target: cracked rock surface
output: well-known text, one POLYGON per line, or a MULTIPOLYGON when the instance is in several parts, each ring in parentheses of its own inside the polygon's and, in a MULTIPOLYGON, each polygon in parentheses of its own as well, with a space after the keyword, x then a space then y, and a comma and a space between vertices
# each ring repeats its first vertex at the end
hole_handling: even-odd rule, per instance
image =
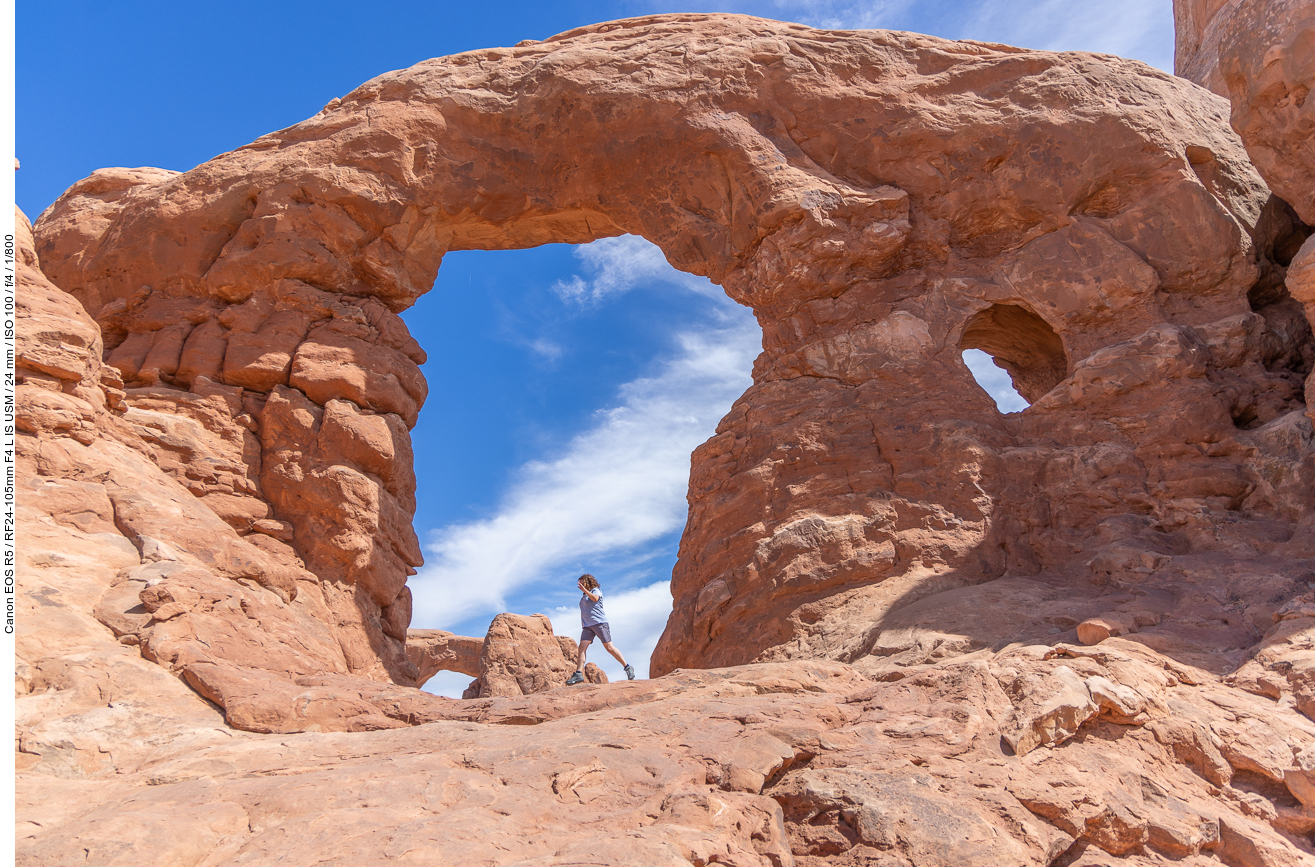
MULTIPOLYGON (((1315 860, 1315 457, 1311 423, 1315 249, 1307 223, 1303 114, 1273 95, 1309 84, 1310 40, 1288 38, 1272 62, 1252 68, 1257 45, 1298 31, 1224 26, 1242 10, 1179 4, 1180 52, 1214 51, 1228 98, 1132 61, 881 32, 831 32, 733 15, 667 15, 598 25, 537 42, 432 60, 370 81, 309 119, 186 172, 107 168, 78 183, 19 237, 18 853, 23 864, 398 864, 1083 865, 1299 865, 1315 860), (628 232, 649 238, 677 268, 709 276, 755 313, 765 335, 751 385, 692 458, 688 521, 673 579, 674 610, 646 681, 560 687, 574 656, 539 618, 501 614, 483 639, 412 629, 408 574, 419 565, 410 430, 428 394, 421 349, 396 315, 430 287, 445 251, 578 243, 628 232), (960 360, 969 347, 989 352, 1032 405, 1003 416, 960 360), (443 699, 415 688, 444 668, 477 677, 466 700, 443 699)), ((1305 7, 1273 0, 1273 21, 1305 7)))

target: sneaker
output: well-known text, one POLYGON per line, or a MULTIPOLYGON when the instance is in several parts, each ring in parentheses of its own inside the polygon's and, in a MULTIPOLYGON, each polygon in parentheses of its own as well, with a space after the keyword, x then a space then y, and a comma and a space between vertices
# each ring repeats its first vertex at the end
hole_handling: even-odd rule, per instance
POLYGON ((566 682, 566 685, 575 685, 584 682, 582 671, 576 670, 566 682))
POLYGON ((628 664, 624 666, 624 670, 628 680, 634 680, 636 676, 633 667, 628 664))

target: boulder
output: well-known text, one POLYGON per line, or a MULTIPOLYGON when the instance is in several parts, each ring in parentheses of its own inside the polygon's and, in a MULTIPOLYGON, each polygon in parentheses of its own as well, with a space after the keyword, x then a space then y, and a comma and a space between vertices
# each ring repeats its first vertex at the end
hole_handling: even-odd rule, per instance
POLYGON ((478 697, 531 695, 563 686, 575 667, 574 654, 568 661, 558 636, 553 634, 551 621, 543 614, 527 616, 504 613, 496 616, 491 623, 480 652, 478 697))

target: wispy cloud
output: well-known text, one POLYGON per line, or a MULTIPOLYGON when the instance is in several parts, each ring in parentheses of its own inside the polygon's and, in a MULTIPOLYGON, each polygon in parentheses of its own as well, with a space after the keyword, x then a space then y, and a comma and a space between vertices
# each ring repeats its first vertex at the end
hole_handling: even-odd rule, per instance
POLYGON ((575 255, 579 258, 586 273, 555 282, 551 288, 565 302, 579 304, 598 303, 610 297, 622 294, 638 287, 659 284, 674 285, 720 301, 726 300, 721 290, 704 278, 678 271, 669 264, 657 246, 638 236, 626 235, 601 240, 576 248, 575 255))
POLYGON ((1140 60, 1170 73, 1173 68, 1174 30, 1171 3, 1149 3, 1144 0, 1110 0, 1095 4, 1073 0, 988 0, 965 7, 957 37, 998 42, 1032 48, 1061 51, 1074 50, 1108 53, 1140 60))
POLYGON ((773 14, 761 13, 769 17, 783 17, 821 29, 874 29, 895 27, 897 22, 913 4, 910 0, 871 0, 867 2, 853 2, 849 0, 771 0, 767 3, 745 4, 773 9, 773 14))
POLYGON ((471 676, 454 672, 440 671, 434 675, 423 685, 423 689, 427 692, 452 698, 461 698, 463 692, 470 684, 473 679, 471 676))
POLYGON ((532 340, 529 344, 529 348, 537 355, 549 361, 556 361, 563 355, 564 351, 562 347, 557 343, 551 340, 544 338, 539 338, 532 340))
POLYGON ((563 574, 590 558, 643 559, 654 555, 644 547, 680 528, 685 517, 690 451, 713 433, 716 423, 749 384, 752 360, 759 349, 762 335, 750 314, 727 301, 712 324, 675 335, 673 353, 654 364, 654 373, 621 386, 614 406, 594 412, 593 423, 558 453, 520 467, 495 513, 488 518, 439 528, 428 534, 427 565, 409 582, 414 590, 416 627, 452 628, 469 617, 506 610, 511 597, 522 598, 538 582, 552 579, 555 586, 574 576, 563 574))

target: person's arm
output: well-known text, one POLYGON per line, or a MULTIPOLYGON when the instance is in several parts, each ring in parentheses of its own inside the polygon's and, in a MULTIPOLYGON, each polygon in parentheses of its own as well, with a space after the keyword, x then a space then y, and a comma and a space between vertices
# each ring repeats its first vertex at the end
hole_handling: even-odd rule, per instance
POLYGON ((600 589, 596 593, 585 588, 584 592, 591 600, 596 602, 601 598, 602 594, 600 589))

